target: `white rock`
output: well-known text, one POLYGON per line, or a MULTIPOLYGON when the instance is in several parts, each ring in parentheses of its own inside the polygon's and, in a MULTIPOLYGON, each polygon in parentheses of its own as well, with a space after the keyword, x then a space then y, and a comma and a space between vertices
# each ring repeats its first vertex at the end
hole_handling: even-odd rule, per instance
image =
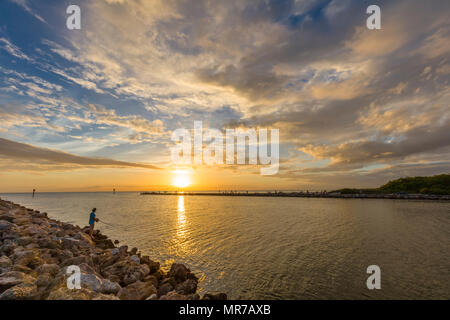
POLYGON ((136 255, 134 255, 130 257, 130 259, 139 264, 140 264, 140 258, 136 255))
POLYGON ((87 288, 100 293, 102 284, 102 279, 93 274, 91 274, 81 273, 80 278, 81 283, 81 287, 87 288))

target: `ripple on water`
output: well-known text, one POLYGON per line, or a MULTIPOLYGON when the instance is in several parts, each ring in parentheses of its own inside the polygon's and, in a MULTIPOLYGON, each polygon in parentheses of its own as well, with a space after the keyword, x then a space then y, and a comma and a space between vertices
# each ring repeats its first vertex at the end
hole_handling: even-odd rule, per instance
POLYGON ((51 217, 82 226, 86 225, 91 208, 98 207, 97 216, 112 225, 98 224, 102 232, 128 246, 138 248, 152 259, 159 261, 167 268, 173 262, 184 262, 200 277, 199 292, 224 291, 234 298, 267 299, 385 299, 450 298, 450 259, 448 253, 450 241, 450 203, 417 201, 277 198, 216 197, 187 196, 182 199, 176 196, 141 196, 136 193, 40 193, 33 199, 27 194, 7 194, 0 197, 49 213, 51 217), (366 267, 372 264, 380 265, 382 272, 382 289, 377 292, 367 290, 365 283, 367 278, 366 267))

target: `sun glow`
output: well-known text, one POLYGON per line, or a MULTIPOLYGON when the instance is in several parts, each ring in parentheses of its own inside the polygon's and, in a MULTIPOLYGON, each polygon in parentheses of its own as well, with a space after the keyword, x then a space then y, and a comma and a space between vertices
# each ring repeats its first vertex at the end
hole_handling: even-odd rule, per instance
POLYGON ((187 187, 191 185, 191 180, 188 172, 178 170, 174 172, 174 177, 172 183, 172 185, 179 188, 183 188, 187 187))

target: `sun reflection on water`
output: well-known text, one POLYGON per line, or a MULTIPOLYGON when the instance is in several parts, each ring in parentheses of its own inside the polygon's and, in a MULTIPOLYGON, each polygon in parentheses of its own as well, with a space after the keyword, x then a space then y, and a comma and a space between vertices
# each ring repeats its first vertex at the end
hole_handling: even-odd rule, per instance
POLYGON ((177 215, 178 219, 177 224, 177 234, 181 241, 182 240, 183 240, 185 236, 186 230, 186 219, 184 201, 184 196, 179 196, 178 199, 178 206, 177 215))

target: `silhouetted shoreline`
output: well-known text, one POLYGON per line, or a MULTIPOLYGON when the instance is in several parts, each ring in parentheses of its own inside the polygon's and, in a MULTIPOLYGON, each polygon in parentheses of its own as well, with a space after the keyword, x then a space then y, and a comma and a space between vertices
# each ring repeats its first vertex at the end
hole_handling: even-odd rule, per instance
POLYGON ((252 197, 290 197, 313 198, 328 198, 351 199, 389 199, 412 200, 450 200, 450 195, 436 195, 414 194, 342 194, 330 192, 284 192, 280 191, 268 192, 257 192, 235 191, 211 192, 189 192, 157 191, 152 192, 142 192, 141 195, 167 195, 200 196, 229 196, 252 197))

